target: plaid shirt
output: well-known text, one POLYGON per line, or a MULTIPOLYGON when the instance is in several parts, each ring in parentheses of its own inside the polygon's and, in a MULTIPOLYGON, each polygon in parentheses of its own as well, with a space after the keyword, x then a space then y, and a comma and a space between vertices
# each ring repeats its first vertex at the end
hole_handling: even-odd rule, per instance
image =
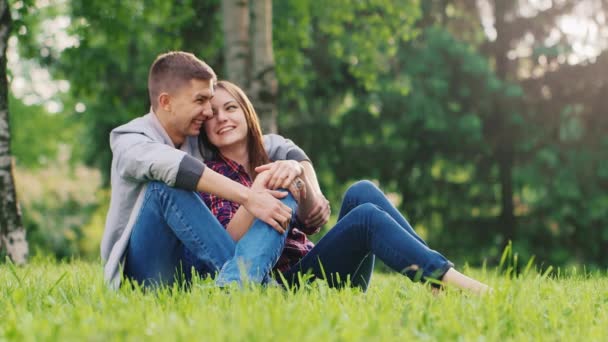
MULTIPOLYGON (((313 234, 319 231, 320 227, 307 228, 296 219, 288 233, 283 251, 274 269, 283 272, 287 271, 308 253, 315 245, 307 239, 306 234, 313 234)), ((251 187, 252 181, 242 165, 220 155, 212 160, 205 161, 206 165, 215 171, 231 179, 248 187, 251 187)), ((200 195, 213 214, 225 228, 233 217, 240 205, 236 203, 208 193, 201 193, 200 195)))

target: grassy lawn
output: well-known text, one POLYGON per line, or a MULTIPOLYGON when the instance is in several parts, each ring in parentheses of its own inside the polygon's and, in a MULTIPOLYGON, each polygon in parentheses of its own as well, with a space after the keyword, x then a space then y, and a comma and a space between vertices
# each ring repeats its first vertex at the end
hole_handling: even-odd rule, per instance
POLYGON ((464 270, 495 287, 495 292, 478 298, 449 288, 436 297, 424 286, 397 275, 375 274, 370 291, 364 294, 356 290, 331 290, 321 282, 292 293, 276 288, 251 288, 228 292, 213 288, 209 281, 197 280, 190 291, 165 289, 150 294, 125 288, 116 292, 107 289, 103 284, 100 264, 75 261, 63 264, 35 259, 30 265, 19 269, 7 264, 0 265, 0 340, 77 340, 81 341, 140 340, 288 341, 432 340, 565 340, 604 340, 608 335, 608 278, 603 274, 581 274, 571 270, 565 274, 548 277, 532 272, 514 279, 500 275, 494 270, 464 270))

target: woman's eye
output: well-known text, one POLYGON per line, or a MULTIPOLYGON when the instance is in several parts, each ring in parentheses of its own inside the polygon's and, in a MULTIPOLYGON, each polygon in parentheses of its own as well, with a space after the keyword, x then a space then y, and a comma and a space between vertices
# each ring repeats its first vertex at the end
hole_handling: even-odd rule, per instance
POLYGON ((234 105, 231 105, 227 107, 227 110, 232 111, 238 108, 234 105))

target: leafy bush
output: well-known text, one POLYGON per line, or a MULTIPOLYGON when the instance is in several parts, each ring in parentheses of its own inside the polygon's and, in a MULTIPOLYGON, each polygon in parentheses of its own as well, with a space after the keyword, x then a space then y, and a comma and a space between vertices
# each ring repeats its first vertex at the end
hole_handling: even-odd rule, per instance
MULTIPOLYGON (((36 254, 49 254, 61 259, 77 256, 90 258, 98 255, 97 250, 99 244, 100 234, 96 234, 94 226, 89 225, 93 214, 101 202, 98 195, 98 190, 101 184, 101 176, 99 171, 82 166, 69 166, 67 148, 62 148, 59 159, 49 164, 47 168, 34 170, 17 167, 15 178, 18 196, 23 214, 23 220, 31 250, 36 254), (94 251, 90 246, 95 246, 94 251)), ((98 226, 99 231, 103 228, 98 226)))

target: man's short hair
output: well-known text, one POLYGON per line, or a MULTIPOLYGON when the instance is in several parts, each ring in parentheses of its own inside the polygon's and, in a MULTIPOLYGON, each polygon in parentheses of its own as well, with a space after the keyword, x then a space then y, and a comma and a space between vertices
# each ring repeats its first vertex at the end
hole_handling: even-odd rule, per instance
POLYGON ((148 89, 151 105, 155 111, 158 105, 158 96, 163 92, 167 92, 174 91, 189 83, 192 79, 203 80, 212 80, 213 84, 217 79, 216 75, 211 67, 191 53, 179 51, 171 51, 158 56, 150 68, 148 78, 148 89))

